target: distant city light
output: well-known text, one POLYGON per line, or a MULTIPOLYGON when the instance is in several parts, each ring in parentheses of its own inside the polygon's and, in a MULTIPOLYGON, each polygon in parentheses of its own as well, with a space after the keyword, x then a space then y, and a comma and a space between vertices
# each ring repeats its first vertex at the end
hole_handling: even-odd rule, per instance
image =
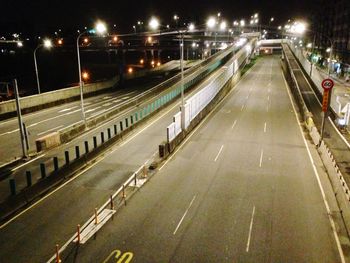
POLYGON ((222 21, 220 25, 220 30, 224 31, 226 29, 227 25, 225 21, 222 21))
POLYGON ((133 73, 133 68, 131 67, 128 68, 128 72, 129 74, 133 73))
POLYGON ((22 41, 18 41, 17 44, 18 47, 23 47, 23 42, 22 41))
POLYGON ((188 27, 189 30, 192 31, 196 28, 195 27, 193 23, 190 23, 188 27))
POLYGON ((89 79, 89 77, 90 77, 88 72, 84 71, 82 74, 82 77, 85 81, 89 79))

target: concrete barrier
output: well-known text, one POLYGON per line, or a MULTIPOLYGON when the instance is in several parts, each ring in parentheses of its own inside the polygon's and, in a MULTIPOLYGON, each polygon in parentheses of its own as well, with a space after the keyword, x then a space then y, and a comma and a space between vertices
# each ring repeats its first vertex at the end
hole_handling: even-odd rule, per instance
MULTIPOLYGON (((79 86, 71 87, 53 91, 25 97, 20 98, 22 113, 27 113, 35 111, 52 106, 57 105, 76 100, 80 98, 80 90, 79 86)), ((119 80, 118 76, 106 81, 93 83, 84 85, 84 96, 87 97, 97 94, 115 86, 119 80)), ((9 101, 0 102, 0 120, 15 116, 16 114, 16 107, 15 100, 7 100, 9 101)))
POLYGON ((51 133, 46 135, 37 139, 36 139, 35 143, 36 143, 37 152, 41 152, 41 151, 56 147, 57 146, 58 146, 61 144, 60 135, 58 132, 53 132, 51 133))
POLYGON ((301 96, 299 88, 295 78, 293 78, 288 61, 284 61, 282 64, 283 71, 285 75, 290 88, 295 99, 297 103, 301 114, 313 143, 317 148, 318 153, 327 172, 330 183, 331 183, 336 200, 339 207, 348 236, 349 236, 350 232, 350 193, 349 188, 345 180, 343 175, 340 171, 335 159, 329 148, 323 139, 320 143, 320 140, 321 137, 315 125, 312 117, 309 112, 305 103, 301 96))

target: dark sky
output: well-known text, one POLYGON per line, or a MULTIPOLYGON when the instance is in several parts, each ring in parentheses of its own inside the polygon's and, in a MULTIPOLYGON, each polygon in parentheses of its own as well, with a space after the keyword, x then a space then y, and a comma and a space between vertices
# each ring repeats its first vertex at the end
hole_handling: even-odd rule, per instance
POLYGON ((216 0, 203 0, 199 1, 183 0, 175 0, 171 1, 163 0, 146 0, 142 1, 132 0, 116 0, 112 1, 100 0, 72 1, 64 0, 1 0, 0 5, 1 10, 0 21, 0 33, 4 34, 14 31, 32 34, 54 31, 60 28, 70 27, 75 28, 92 25, 97 18, 103 19, 111 25, 116 24, 119 29, 124 33, 132 31, 132 26, 139 19, 145 21, 152 15, 158 16, 164 24, 171 22, 171 18, 175 13, 186 20, 183 22, 194 21, 198 24, 204 23, 205 19, 210 15, 220 12, 225 19, 231 22, 236 19, 247 17, 258 11, 263 22, 267 21, 271 16, 275 17, 276 25, 284 22, 288 19, 297 17, 306 18, 310 17, 314 0, 301 1, 295 0, 284 1, 278 0, 263 1, 255 0, 232 1, 216 0))

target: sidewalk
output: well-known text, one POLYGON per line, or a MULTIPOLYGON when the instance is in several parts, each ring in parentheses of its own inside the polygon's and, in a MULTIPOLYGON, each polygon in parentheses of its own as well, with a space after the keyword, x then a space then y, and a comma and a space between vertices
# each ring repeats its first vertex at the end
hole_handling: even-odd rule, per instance
MULTIPOLYGON (((345 80, 339 79, 335 74, 331 74, 330 78, 334 81, 335 85, 333 89, 330 107, 336 112, 338 116, 343 116, 344 111, 344 107, 346 107, 347 103, 350 103, 350 83, 346 83, 345 80)), ((322 95, 323 91, 321 84, 324 79, 328 78, 328 72, 314 65, 313 65, 311 78, 316 85, 322 95)), ((307 59, 305 54, 302 50, 293 48, 293 50, 306 72, 310 75, 310 68, 311 64, 307 59)))

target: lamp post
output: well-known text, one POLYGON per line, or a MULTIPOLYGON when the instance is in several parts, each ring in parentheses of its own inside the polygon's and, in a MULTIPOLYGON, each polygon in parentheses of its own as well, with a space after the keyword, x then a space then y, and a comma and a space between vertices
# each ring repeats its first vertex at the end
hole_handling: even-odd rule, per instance
POLYGON ((88 30, 83 32, 78 35, 76 43, 77 53, 78 66, 79 80, 80 94, 81 104, 81 108, 82 116, 85 126, 86 124, 86 117, 84 109, 83 96, 83 84, 81 68, 81 63, 79 47, 79 41, 81 36, 88 32, 94 33, 95 32, 102 34, 105 32, 106 32, 106 26, 102 22, 98 22, 96 25, 94 30, 88 30))
POLYGON ((35 49, 33 54, 34 58, 34 62, 35 68, 36 77, 38 93, 39 94, 41 93, 39 77, 38 68, 37 62, 36 53, 39 48, 43 46, 48 49, 52 47, 52 43, 51 40, 47 39, 45 39, 43 43, 38 45, 35 49))
MULTIPOLYGON (((184 34, 190 31, 193 31, 195 28, 194 24, 190 23, 186 30, 183 30, 176 28, 176 30, 180 35, 180 60, 181 80, 181 108, 184 109, 184 34)), ((149 26, 152 30, 157 30, 161 25, 158 19, 154 17, 150 19, 149 26)), ((182 126, 184 129, 184 118, 182 118, 182 126)), ((174 20, 178 21, 178 16, 174 16, 174 20)))

